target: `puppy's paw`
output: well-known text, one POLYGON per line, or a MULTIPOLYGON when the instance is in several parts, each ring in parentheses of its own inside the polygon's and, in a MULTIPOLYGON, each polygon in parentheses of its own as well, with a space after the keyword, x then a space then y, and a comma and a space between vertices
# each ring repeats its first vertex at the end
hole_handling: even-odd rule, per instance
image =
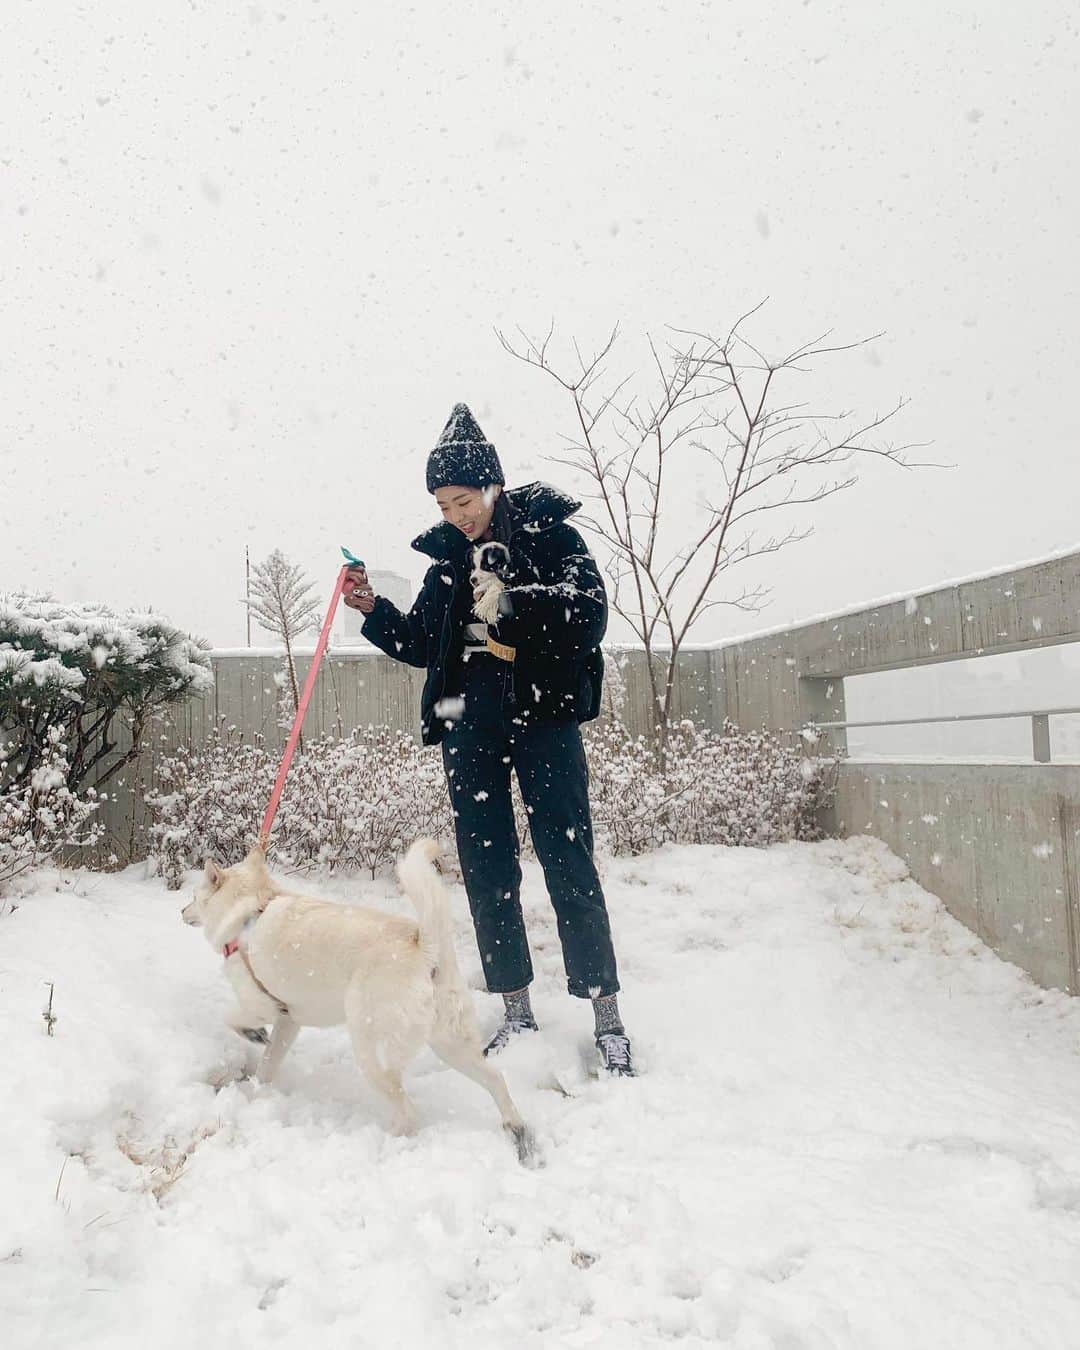
POLYGON ((483 595, 473 603, 473 613, 482 622, 486 624, 493 624, 497 622, 499 615, 499 598, 504 588, 496 577, 488 586, 483 595))

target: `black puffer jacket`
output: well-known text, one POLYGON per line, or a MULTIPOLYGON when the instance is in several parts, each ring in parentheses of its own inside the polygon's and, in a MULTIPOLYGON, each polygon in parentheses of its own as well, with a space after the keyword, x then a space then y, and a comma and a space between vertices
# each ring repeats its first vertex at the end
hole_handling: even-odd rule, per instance
MULTIPOLYGON (((514 612, 489 628, 492 636, 516 649, 513 673, 516 704, 531 720, 586 721, 598 715, 604 664, 599 645, 607 626, 607 599, 600 572, 580 534, 565 521, 581 504, 547 483, 534 483, 505 492, 513 527, 509 544, 514 578, 507 590, 514 612)), ((436 744, 445 736, 446 722, 435 711, 439 700, 460 687, 464 623, 469 619, 471 546, 467 538, 450 523, 439 523, 414 540, 411 546, 435 560, 409 613, 403 615, 389 600, 380 596, 362 628, 363 635, 392 658, 428 670, 421 701, 422 738, 426 745, 436 744)))

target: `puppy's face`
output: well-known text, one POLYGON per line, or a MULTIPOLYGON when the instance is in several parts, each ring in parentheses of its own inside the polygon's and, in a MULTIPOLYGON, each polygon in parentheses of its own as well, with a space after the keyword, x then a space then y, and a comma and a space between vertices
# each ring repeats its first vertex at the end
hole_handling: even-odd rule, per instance
POLYGON ((269 895, 271 884, 262 849, 253 849, 242 863, 230 868, 222 868, 211 859, 206 860, 203 877, 191 901, 181 912, 182 919, 187 925, 204 927, 209 936, 237 902, 250 897, 262 898, 269 895))
POLYGON ((475 546, 472 552, 472 570, 470 581, 474 588, 481 577, 493 574, 506 581, 511 570, 509 549, 500 542, 490 541, 475 546))

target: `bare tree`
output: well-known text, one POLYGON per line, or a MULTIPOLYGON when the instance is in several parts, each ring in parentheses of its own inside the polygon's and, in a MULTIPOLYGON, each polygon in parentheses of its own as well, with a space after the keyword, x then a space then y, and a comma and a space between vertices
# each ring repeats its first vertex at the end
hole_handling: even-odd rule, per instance
POLYGON ((274 550, 265 560, 252 568, 251 598, 245 602, 261 627, 281 640, 285 646, 287 675, 289 679, 294 715, 299 706, 299 692, 293 653, 293 644, 298 636, 315 626, 319 611, 318 601, 309 597, 314 585, 306 580, 299 566, 289 562, 280 550, 274 550))
POLYGON ((609 548, 610 603, 644 645, 659 746, 666 744, 678 656, 692 628, 709 610, 722 605, 756 613, 769 594, 761 585, 735 591, 726 586, 731 570, 810 536, 812 527, 764 529, 770 520, 806 510, 858 481, 851 467, 858 457, 875 457, 911 469, 903 448, 870 442, 904 404, 856 425, 850 413, 824 414, 791 399, 790 389, 814 359, 853 349, 874 338, 842 346, 829 345, 827 334, 777 358, 766 357, 740 331, 759 304, 721 337, 675 329, 664 353, 649 339, 655 385, 648 395, 629 392, 631 376, 612 382, 606 369, 619 329, 594 356, 584 357, 576 340, 571 371, 556 369, 549 355, 555 326, 538 342, 520 331, 517 346, 496 330, 505 351, 551 376, 572 399, 577 428, 567 455, 552 458, 586 475, 591 514, 581 519, 609 548), (702 490, 691 512, 666 509, 676 488, 683 504, 695 472, 701 472, 702 490))

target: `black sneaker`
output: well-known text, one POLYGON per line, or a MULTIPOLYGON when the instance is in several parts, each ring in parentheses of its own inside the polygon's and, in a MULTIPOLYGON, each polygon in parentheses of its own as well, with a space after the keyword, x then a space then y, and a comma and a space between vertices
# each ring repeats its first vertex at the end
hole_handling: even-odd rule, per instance
POLYGON ((482 1051, 485 1056, 495 1054, 504 1049, 513 1036, 526 1032, 539 1030, 535 1019, 515 1018, 506 1017, 482 1051))
POLYGON ((603 1070, 610 1076, 635 1076, 632 1060, 629 1038, 622 1032, 611 1031, 596 1036, 596 1045, 600 1055, 603 1070))

